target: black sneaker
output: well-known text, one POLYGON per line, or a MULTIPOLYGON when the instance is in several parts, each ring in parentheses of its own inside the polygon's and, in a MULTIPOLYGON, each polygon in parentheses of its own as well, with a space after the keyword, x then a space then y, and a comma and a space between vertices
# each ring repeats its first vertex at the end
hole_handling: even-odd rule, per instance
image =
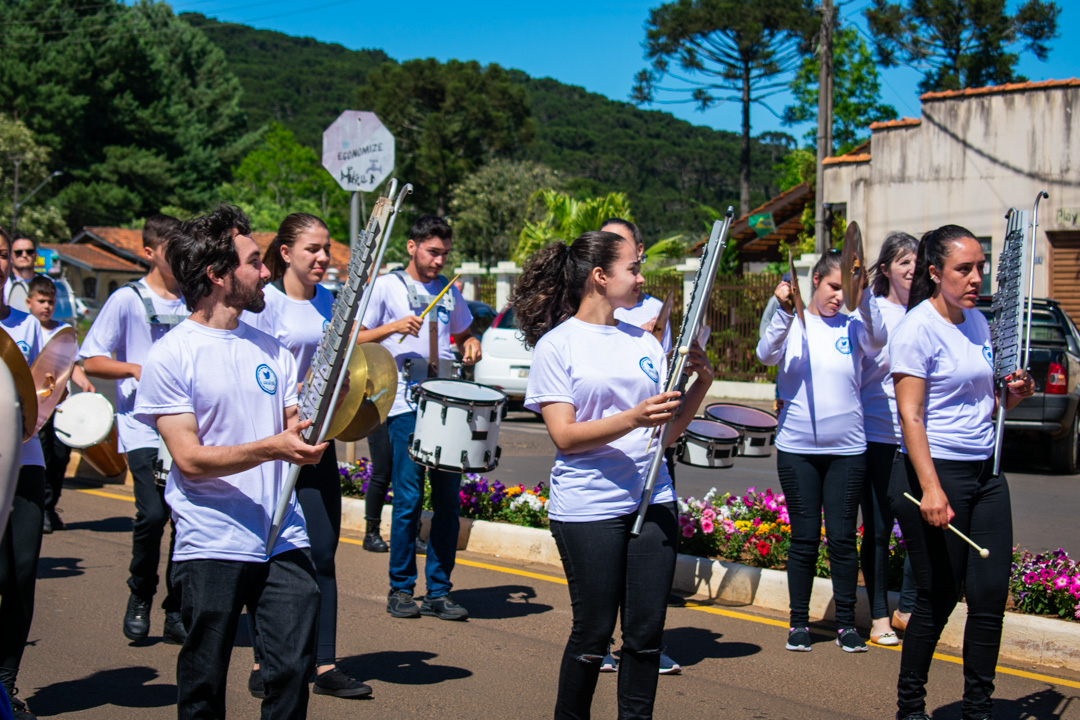
POLYGON ((383 553, 388 552, 389 547, 378 531, 365 534, 362 546, 364 550, 375 553, 383 553))
POLYGON ((868 647, 855 628, 843 628, 838 631, 838 637, 835 643, 839 646, 846 652, 853 653, 868 652, 868 647))
POLYGON ((343 698, 358 698, 370 696, 373 689, 366 684, 357 680, 335 666, 330 670, 317 675, 313 685, 313 693, 343 698))
POLYGON ((906 715, 901 717, 897 713, 897 720, 931 720, 931 717, 925 712, 917 712, 917 713, 906 715))
POLYGON ((809 652, 812 650, 811 644, 812 642, 808 627, 792 627, 789 631, 789 635, 785 648, 790 651, 809 652))
POLYGON ((387 609, 388 613, 397 618, 416 618, 421 616, 421 610, 413 598, 412 594, 406 591, 399 590, 397 591, 392 591, 388 594, 387 609))
POLYGON ((149 618, 151 609, 150 602, 144 600, 132 593, 129 598, 123 622, 123 634, 131 641, 143 640, 148 636, 150 623, 149 618))
POLYGON ((260 699, 265 698, 266 693, 260 669, 253 669, 249 675, 248 686, 249 693, 254 697, 260 699))
POLYGON ((49 512, 45 512, 43 519, 43 529, 42 527, 43 534, 50 534, 54 532, 51 516, 49 512))
POLYGON ((37 720, 37 716, 33 714, 25 703, 17 698, 18 690, 14 688, 9 692, 11 703, 11 709, 14 720, 37 720))
POLYGON ((420 608, 420 613, 424 615, 437 617, 440 619, 452 621, 462 621, 468 619, 468 611, 462 606, 454 602, 448 594, 434 598, 425 597, 420 608))
POLYGON ((66 530, 66 525, 60 517, 56 510, 48 511, 44 514, 48 519, 49 523, 53 531, 62 531, 66 530))
POLYGON ((187 632, 180 612, 166 612, 166 617, 163 632, 163 640, 166 644, 183 645, 187 637, 187 632))
POLYGON ((415 553, 418 555, 426 556, 428 547, 427 541, 420 539, 422 538, 417 537, 415 544, 415 553))

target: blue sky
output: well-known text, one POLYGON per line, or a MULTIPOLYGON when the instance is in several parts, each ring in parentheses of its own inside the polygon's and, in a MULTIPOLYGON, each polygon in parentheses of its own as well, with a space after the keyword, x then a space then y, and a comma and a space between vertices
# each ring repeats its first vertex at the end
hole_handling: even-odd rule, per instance
MULTIPOLYGON (((646 66, 642 48, 648 14, 661 0, 547 0, 541 3, 479 1, 462 3, 419 0, 403 3, 374 3, 363 0, 175 0, 173 10, 199 12, 214 18, 341 44, 352 49, 380 48, 397 60, 424 58, 474 60, 522 70, 535 77, 551 77, 618 100, 628 100, 635 73, 646 66)), ((1068 29, 1080 26, 1080 1, 1060 0, 1059 35, 1046 64, 1030 56, 1021 59, 1020 71, 1033 81, 1080 76, 1080 43, 1067 41, 1068 29)), ((917 84, 921 74, 910 68, 882 70, 882 99, 903 116, 919 116, 917 84)), ((738 132, 739 110, 737 103, 725 103, 702 114, 686 105, 655 105, 693 123, 738 132)), ((753 133, 781 130, 800 138, 808 127, 785 129, 769 111, 755 106, 752 116, 753 133)), ((861 14, 871 0, 852 0, 841 7, 841 19, 865 27, 861 14)), ((791 97, 781 94, 771 99, 778 114, 791 97)))

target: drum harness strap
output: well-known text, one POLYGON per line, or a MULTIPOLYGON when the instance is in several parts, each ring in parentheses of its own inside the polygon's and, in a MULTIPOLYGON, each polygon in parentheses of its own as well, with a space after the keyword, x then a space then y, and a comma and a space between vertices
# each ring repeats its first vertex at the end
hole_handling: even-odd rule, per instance
MULTIPOLYGON (((456 365, 453 361, 438 359, 437 335, 438 309, 444 309, 448 314, 453 312, 456 302, 453 292, 446 292, 437 304, 435 314, 429 322, 430 334, 429 362, 425 372, 421 371, 423 377, 453 377, 457 374, 452 368, 456 365)), ((419 294, 416 285, 403 269, 391 273, 399 279, 405 287, 410 309, 421 312, 437 295, 419 294)), ((416 381, 412 379, 417 370, 412 369, 414 358, 405 359, 404 374, 407 383, 412 387, 416 381)), ((437 292, 443 290, 449 282, 445 276, 439 274, 438 278, 441 282, 437 292)), ((406 398, 410 395, 406 390, 406 398)))
POLYGON ((152 326, 165 326, 171 329, 187 318, 187 314, 162 315, 158 314, 153 304, 152 299, 143 286, 136 282, 127 282, 123 287, 129 287, 134 290, 141 300, 144 306, 148 323, 152 326))

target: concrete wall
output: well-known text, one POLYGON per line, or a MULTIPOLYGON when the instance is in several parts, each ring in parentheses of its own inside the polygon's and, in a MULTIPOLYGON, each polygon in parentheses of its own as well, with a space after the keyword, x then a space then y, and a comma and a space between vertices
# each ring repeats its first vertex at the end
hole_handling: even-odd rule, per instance
POLYGON ((847 203, 847 219, 860 222, 869 261, 876 257, 886 233, 899 229, 917 236, 947 223, 963 225, 976 235, 992 237, 992 270, 995 274, 1006 228, 1005 214, 1011 206, 1030 211, 1038 190, 1046 190, 1051 197, 1041 203, 1036 249, 1035 295, 1047 294, 1049 251, 1045 231, 1080 229, 1076 215, 1058 210, 1080 209, 1080 119, 1080 87, 1058 87, 992 94, 923 100, 920 124, 874 130, 869 162, 827 165, 825 172, 825 202, 847 203))

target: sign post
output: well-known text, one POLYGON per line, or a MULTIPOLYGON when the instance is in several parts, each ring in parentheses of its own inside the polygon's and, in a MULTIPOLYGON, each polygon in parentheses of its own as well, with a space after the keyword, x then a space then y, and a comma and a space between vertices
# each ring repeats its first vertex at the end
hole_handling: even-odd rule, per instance
POLYGON ((324 131, 322 163, 343 189, 352 193, 350 200, 350 247, 355 243, 360 227, 360 196, 356 193, 372 191, 391 174, 394 167, 395 151, 395 138, 374 113, 365 111, 345 111, 324 131))

